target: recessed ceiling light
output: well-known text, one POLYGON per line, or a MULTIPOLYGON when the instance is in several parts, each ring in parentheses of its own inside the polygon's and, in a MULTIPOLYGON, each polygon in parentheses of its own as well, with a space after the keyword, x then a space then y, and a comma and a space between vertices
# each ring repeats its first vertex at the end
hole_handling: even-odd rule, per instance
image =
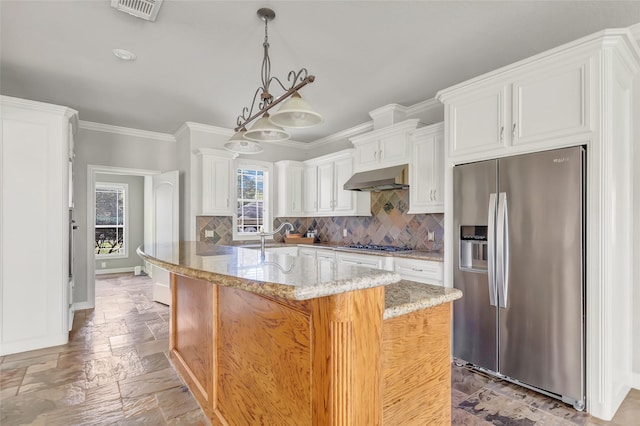
POLYGON ((135 54, 127 50, 121 49, 113 49, 113 54, 118 58, 125 61, 133 61, 137 58, 135 54))

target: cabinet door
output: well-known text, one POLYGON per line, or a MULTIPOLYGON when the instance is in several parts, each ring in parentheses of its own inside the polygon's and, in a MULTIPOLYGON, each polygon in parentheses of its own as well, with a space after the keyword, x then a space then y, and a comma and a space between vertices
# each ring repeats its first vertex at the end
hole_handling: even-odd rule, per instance
POLYGON ((406 164, 408 160, 408 132, 402 132, 397 134, 391 135, 380 139, 379 144, 379 151, 380 167, 387 167, 400 164, 406 164))
POLYGON ((333 250, 321 249, 317 249, 316 252, 316 258, 320 261, 324 261, 333 264, 335 264, 336 260, 335 252, 333 250))
POLYGON ((555 69, 543 74, 537 73, 533 76, 518 80, 513 85, 513 122, 511 130, 514 139, 513 144, 521 144, 561 137, 583 132, 590 131, 587 96, 588 97, 587 64, 582 62, 555 69))
POLYGON ((202 155, 202 215, 221 215, 225 216, 232 215, 232 207, 230 201, 231 186, 229 182, 233 181, 231 173, 231 160, 209 155, 202 155))
POLYGON ((369 170, 377 167, 379 160, 380 151, 378 139, 377 138, 370 141, 358 143, 355 147, 355 161, 357 170, 369 170))
POLYGON ((334 183, 334 166, 332 162, 330 163, 321 164, 317 166, 318 189, 318 213, 327 212, 332 212, 334 203, 334 192, 335 188, 334 183))
POLYGON ((423 135, 415 138, 412 145, 412 157, 410 175, 410 200, 409 213, 413 214, 420 213, 439 213, 444 211, 443 187, 444 169, 443 164, 444 160, 443 155, 443 137, 442 130, 435 133, 423 135))
POLYGON ((318 166, 308 166, 304 168, 303 187, 303 209, 305 214, 312 214, 317 212, 318 208, 318 166))
POLYGON ((303 178, 304 168, 301 166, 290 166, 287 175, 288 189, 287 193, 289 210, 290 216, 301 216, 303 213, 303 178))
POLYGON ((343 187, 346 182, 353 175, 353 161, 351 156, 334 161, 334 172, 335 180, 334 178, 335 190, 333 210, 336 212, 351 211, 354 207, 354 191, 343 190, 343 187))
POLYGON ((452 157, 460 155, 504 149, 508 144, 510 132, 505 129, 505 109, 506 89, 503 85, 494 89, 480 92, 472 96, 468 96, 463 99, 452 100, 448 107, 450 139, 450 153, 452 157))

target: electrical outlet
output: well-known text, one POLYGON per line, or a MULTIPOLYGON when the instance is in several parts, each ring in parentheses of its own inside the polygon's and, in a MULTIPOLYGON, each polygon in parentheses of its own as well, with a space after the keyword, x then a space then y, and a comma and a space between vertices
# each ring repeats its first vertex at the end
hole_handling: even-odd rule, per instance
POLYGON ((434 232, 432 231, 428 231, 427 239, 429 242, 434 241, 435 241, 435 239, 434 232))
POLYGON ((205 238, 213 238, 214 236, 214 231, 212 230, 205 230, 204 234, 205 238))
POLYGON ((101 268, 106 268, 106 262, 101 262, 101 268))
POLYGON ((345 227, 345 229, 343 229, 343 237, 347 237, 348 235, 348 231, 345 227))

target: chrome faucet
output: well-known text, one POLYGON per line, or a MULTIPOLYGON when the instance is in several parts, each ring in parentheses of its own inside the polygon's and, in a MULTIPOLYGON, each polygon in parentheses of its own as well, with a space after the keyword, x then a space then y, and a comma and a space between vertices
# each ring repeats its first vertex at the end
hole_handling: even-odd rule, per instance
POLYGON ((277 233, 279 233, 284 227, 288 227, 288 231, 293 231, 294 227, 291 223, 287 222, 283 222, 277 229, 271 232, 266 232, 262 231, 258 234, 260 238, 260 246, 262 258, 264 258, 265 250, 265 238, 268 236, 272 236, 277 233))

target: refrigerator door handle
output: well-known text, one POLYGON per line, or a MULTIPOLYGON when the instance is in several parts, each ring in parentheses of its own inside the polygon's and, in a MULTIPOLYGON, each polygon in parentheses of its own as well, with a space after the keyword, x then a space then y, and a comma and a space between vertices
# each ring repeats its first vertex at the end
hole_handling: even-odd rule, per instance
POLYGON ((497 306, 496 295, 496 270, 495 265, 496 255, 495 236, 496 214, 496 194, 491 192, 489 198, 488 221, 487 238, 488 254, 487 258, 488 268, 488 278, 489 300, 491 306, 497 306))
POLYGON ((509 279, 509 243, 508 220, 508 215, 507 194, 503 192, 499 194, 497 220, 497 268, 498 304, 500 308, 507 308, 507 302, 509 279))

